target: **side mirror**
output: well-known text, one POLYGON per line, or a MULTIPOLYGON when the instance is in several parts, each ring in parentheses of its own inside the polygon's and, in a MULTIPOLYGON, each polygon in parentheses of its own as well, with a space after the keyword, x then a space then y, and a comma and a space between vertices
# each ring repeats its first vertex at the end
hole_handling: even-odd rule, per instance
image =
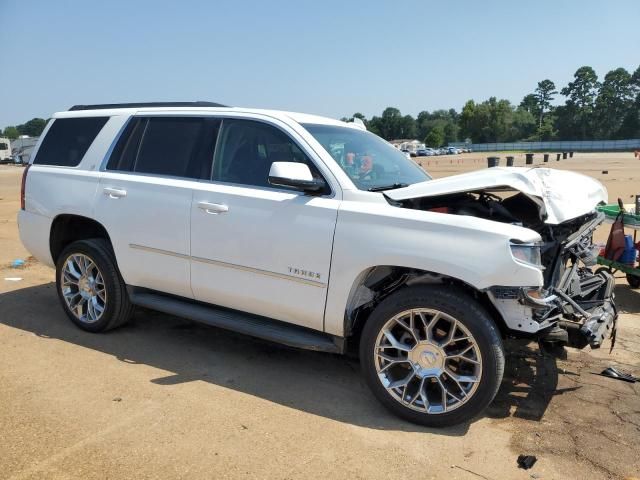
POLYGON ((318 192, 324 189, 326 184, 323 180, 318 179, 314 179, 308 165, 302 163, 292 162, 273 162, 270 168, 268 180, 272 186, 291 188, 306 192, 318 192))

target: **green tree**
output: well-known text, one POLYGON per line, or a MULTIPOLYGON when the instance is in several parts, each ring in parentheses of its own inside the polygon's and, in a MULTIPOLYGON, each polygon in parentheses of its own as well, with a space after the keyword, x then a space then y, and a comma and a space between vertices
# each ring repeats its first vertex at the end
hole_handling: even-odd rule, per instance
POLYGON ((557 131, 555 128, 555 119, 549 115, 544 118, 542 125, 538 127, 536 134, 537 140, 542 141, 548 141, 556 139, 557 131))
POLYGON ((405 115, 402 119, 400 123, 400 130, 397 132, 398 138, 402 138, 413 139, 416 137, 416 128, 415 119, 410 115, 405 115))
POLYGON ((427 111, 420 111, 416 118, 416 132, 417 138, 424 138, 432 127, 431 122, 431 114, 427 111))
POLYGON ((534 94, 539 110, 539 128, 541 128, 545 111, 550 110, 551 108, 551 103, 558 92, 557 91, 554 83, 550 79, 546 79, 539 82, 534 94))
POLYGON ((474 123, 476 111, 476 103, 472 100, 468 100, 463 107, 460 114, 458 122, 460 128, 460 132, 461 136, 466 138, 470 138, 474 141, 479 141, 474 134, 474 123))
POLYGON ((14 140, 17 139, 20 134, 18 130, 15 126, 9 126, 4 129, 2 136, 9 138, 10 140, 14 140))
POLYGON ((444 128, 440 125, 435 125, 429 132, 424 139, 425 145, 435 148, 439 147, 444 145, 445 139, 445 135, 444 128))
POLYGON ((595 117, 598 125, 597 132, 602 139, 613 139, 620 138, 620 130, 624 119, 633 104, 634 96, 634 89, 631 81, 632 77, 626 69, 622 68, 618 68, 607 73, 601 86, 595 104, 595 117))
POLYGON ((557 107, 554 112, 555 120, 555 127, 557 130, 557 137, 561 140, 570 140, 583 139, 584 127, 580 121, 580 116, 578 113, 578 106, 572 102, 566 102, 565 104, 557 107))
POLYGON ((535 118, 539 117, 541 112, 539 107, 538 100, 535 94, 529 94, 524 97, 519 106, 522 109, 532 114, 535 118))
MULTIPOLYGON (((588 66, 582 66, 574 73, 574 80, 561 90, 561 94, 568 98, 566 105, 568 108, 564 109, 563 114, 570 113, 579 129, 581 139, 586 139, 592 136, 593 115, 596 98, 599 86, 598 78, 592 67, 588 66)), ((564 119, 566 130, 573 122, 569 119, 564 119)))
POLYGON ((366 127, 368 128, 368 121, 364 115, 362 113, 356 112, 350 117, 344 117, 340 118, 341 121, 346 122, 353 122, 354 118, 358 118, 358 119, 362 120, 366 127))
POLYGON ((31 137, 36 137, 40 136, 46 125, 47 121, 41 118, 34 118, 23 124, 19 125, 16 127, 20 135, 27 135, 31 137))
POLYGON ((519 140, 530 136, 535 132, 536 120, 531 112, 522 107, 516 108, 507 100, 503 99, 499 100, 495 96, 477 105, 472 99, 466 103, 461 112, 458 119, 458 124, 460 128, 459 138, 470 138, 475 142, 483 143, 492 142, 506 142, 519 140))
POLYGON ((444 136, 444 143, 446 144, 458 141, 459 137, 459 128, 456 122, 452 120, 445 123, 443 128, 444 136))
POLYGON ((445 142, 453 142, 457 141, 459 137, 458 114, 454 108, 447 110, 437 110, 431 113, 427 111, 420 112, 415 122, 416 128, 416 138, 425 138, 428 133, 436 126, 441 126, 445 136, 445 142))
POLYGON ((635 100, 629 109, 622 122, 619 132, 619 137, 629 139, 634 138, 640 138, 640 94, 638 94, 635 100))
POLYGON ((401 112, 396 108, 392 107, 387 107, 383 112, 381 117, 375 116, 369 121, 370 130, 387 140, 414 138, 416 134, 416 128, 415 121, 412 116, 408 115, 402 116, 401 112))
MULTIPOLYGON (((520 106, 511 114, 510 129, 507 137, 513 140, 524 140, 529 139, 533 136, 537 137, 536 132, 537 128, 536 115, 521 106, 520 106)), ((546 122, 549 116, 545 117, 546 122)))
POLYGON ((638 67, 631 77, 631 87, 635 96, 635 99, 626 113, 620 128, 620 138, 640 138, 640 67, 638 67))
POLYGON ((564 105, 552 106, 557 91, 554 82, 548 79, 538 82, 535 92, 525 96, 517 107, 506 100, 493 97, 481 102, 467 100, 459 114, 455 109, 429 111, 423 110, 414 118, 410 115, 402 115, 398 108, 388 107, 381 114, 368 120, 359 112, 344 121, 361 118, 370 131, 388 140, 401 139, 424 138, 426 143, 435 146, 466 139, 481 143, 526 140, 566 140, 598 138, 602 139, 623 138, 640 138, 640 66, 632 74, 621 68, 608 72, 601 85, 592 66, 582 66, 575 71, 573 79, 560 93, 566 98, 564 105))

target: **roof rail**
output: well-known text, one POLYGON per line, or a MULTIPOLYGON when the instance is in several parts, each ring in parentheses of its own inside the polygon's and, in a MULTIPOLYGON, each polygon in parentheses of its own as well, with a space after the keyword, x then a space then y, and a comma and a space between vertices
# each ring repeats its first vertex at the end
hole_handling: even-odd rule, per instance
POLYGON ((90 110, 106 109, 129 108, 167 107, 227 107, 227 105, 205 101, 195 101, 191 102, 157 102, 135 103, 121 103, 105 104, 83 105, 75 105, 68 109, 69 111, 90 110))

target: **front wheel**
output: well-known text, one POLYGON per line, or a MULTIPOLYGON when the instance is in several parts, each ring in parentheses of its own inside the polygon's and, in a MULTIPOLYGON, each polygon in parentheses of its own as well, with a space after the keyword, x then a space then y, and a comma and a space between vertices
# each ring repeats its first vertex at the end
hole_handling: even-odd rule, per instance
POLYGON ((441 286, 416 286, 403 289, 391 295, 378 305, 365 324, 360 345, 360 359, 365 379, 378 400, 395 414, 409 421, 431 427, 447 427, 472 420, 486 408, 496 395, 502 379, 504 368, 504 352, 500 335, 493 321, 482 307, 471 297, 454 289, 441 286))

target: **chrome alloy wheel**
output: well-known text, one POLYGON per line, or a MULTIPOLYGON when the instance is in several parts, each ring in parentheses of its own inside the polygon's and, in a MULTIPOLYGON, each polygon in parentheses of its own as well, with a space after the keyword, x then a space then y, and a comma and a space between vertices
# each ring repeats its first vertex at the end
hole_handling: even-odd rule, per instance
POLYGON ((482 360, 479 348, 473 336, 463 324, 444 312, 425 308, 408 310, 397 314, 384 325, 377 337, 374 348, 375 366, 379 379, 390 395, 404 406, 423 413, 438 414, 451 411, 466 403, 474 394, 481 379, 482 367, 482 360))
POLYGON ((65 261, 61 273, 60 283, 63 296, 67 306, 77 319, 85 323, 95 323, 100 319, 106 307, 106 290, 102 274, 94 262, 84 254, 77 253, 69 256, 65 261))

